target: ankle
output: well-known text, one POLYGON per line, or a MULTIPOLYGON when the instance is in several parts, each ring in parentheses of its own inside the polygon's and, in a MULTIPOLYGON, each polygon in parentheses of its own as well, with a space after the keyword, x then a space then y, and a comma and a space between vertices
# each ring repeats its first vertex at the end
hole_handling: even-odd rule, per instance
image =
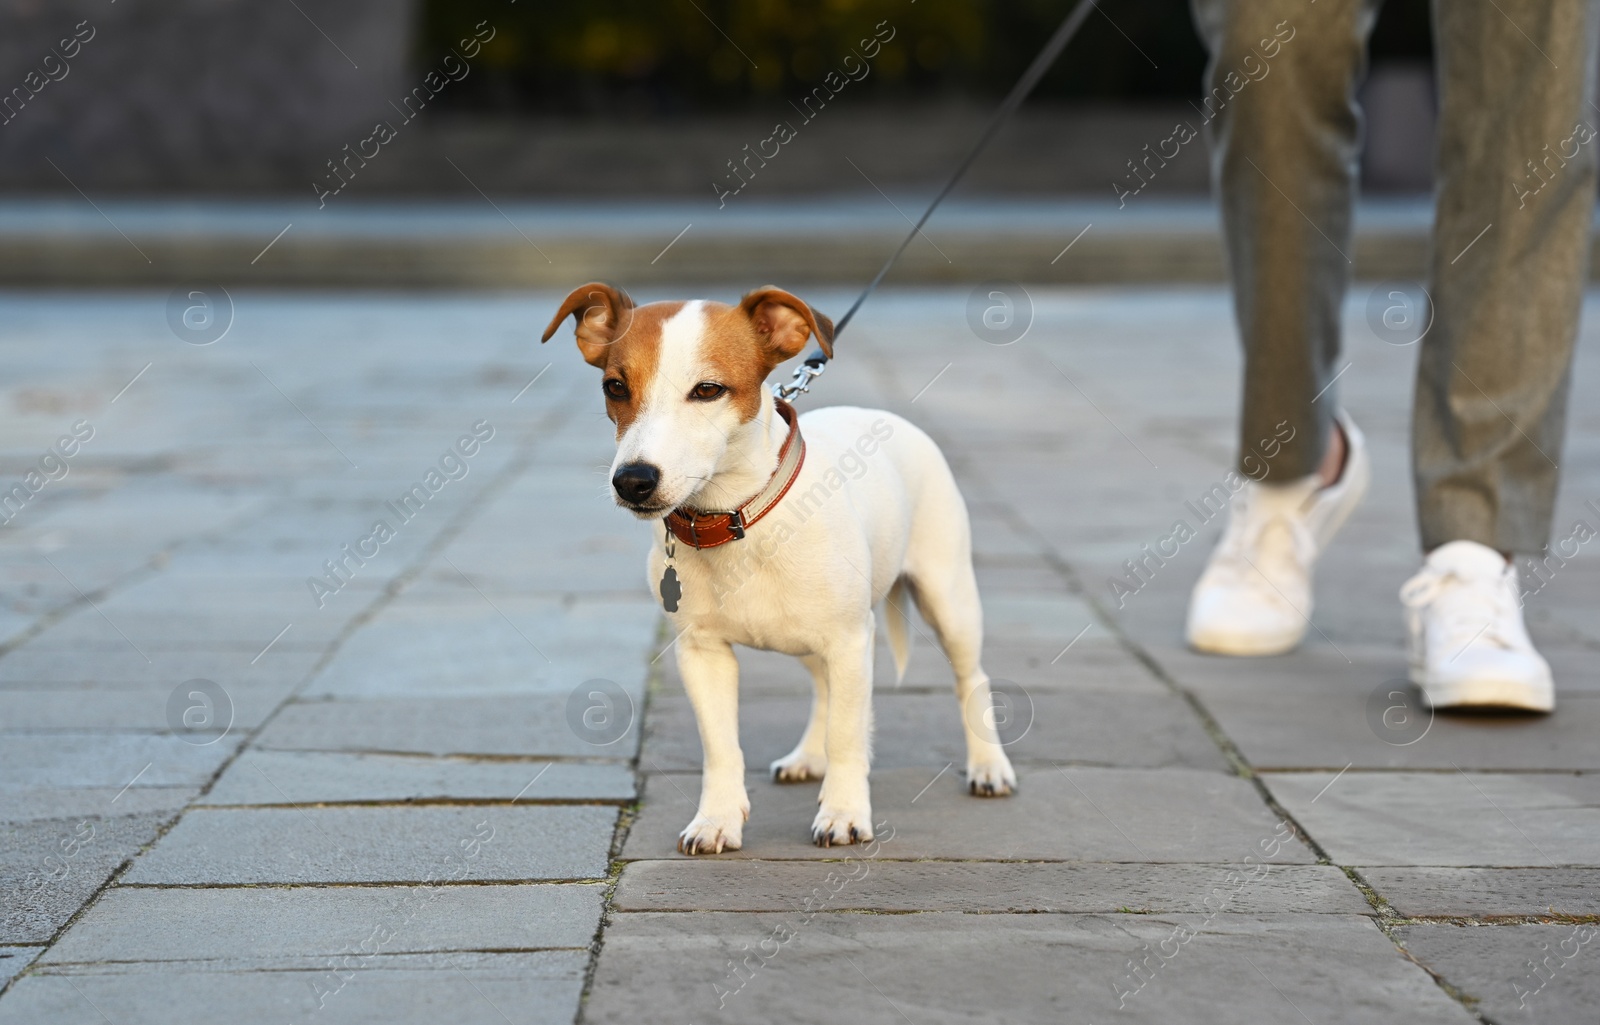
POLYGON ((1335 420, 1330 434, 1329 445, 1317 472, 1322 487, 1328 487, 1338 482, 1343 474, 1348 456, 1348 441, 1340 424, 1335 420))

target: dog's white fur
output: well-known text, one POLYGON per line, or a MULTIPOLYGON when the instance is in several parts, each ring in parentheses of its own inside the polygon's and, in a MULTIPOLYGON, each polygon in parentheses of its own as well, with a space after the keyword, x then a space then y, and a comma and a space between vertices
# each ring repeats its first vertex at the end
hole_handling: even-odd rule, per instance
MULTIPOLYGON (((680 673, 696 715, 704 753, 704 774, 697 814, 680 835, 679 848, 689 854, 739 849, 750 806, 738 733, 738 669, 733 644, 781 652, 799 657, 813 676, 815 691, 810 720, 796 749, 770 767, 782 782, 822 778, 812 838, 822 846, 872 840, 874 833, 868 781, 876 604, 887 599, 886 620, 899 671, 905 670, 907 598, 914 599, 954 667, 966 738, 968 788, 975 794, 1004 795, 1017 780, 994 729, 988 678, 981 668, 982 613, 972 565, 968 511, 947 464, 934 442, 913 424, 888 412, 850 407, 811 410, 799 419, 808 450, 799 478, 779 505, 737 541, 700 551, 678 542, 673 561, 682 583, 681 603, 671 618, 680 673)), ((704 306, 692 301, 662 324, 656 378, 646 388, 637 415, 621 434, 612 470, 643 461, 660 469, 659 509, 635 514, 653 520, 680 504, 708 510, 730 510, 761 491, 774 471, 787 428, 764 384, 756 416, 743 421, 729 403, 690 402, 685 393, 708 376, 704 306)), ((647 582, 655 594, 665 569, 663 533, 659 527, 648 560, 647 582)))

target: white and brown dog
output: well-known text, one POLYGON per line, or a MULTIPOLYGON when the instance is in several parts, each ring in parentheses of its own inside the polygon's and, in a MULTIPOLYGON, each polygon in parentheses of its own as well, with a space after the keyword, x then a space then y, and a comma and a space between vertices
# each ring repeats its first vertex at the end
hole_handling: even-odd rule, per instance
POLYGON ((611 467, 615 501, 642 520, 668 522, 649 554, 648 574, 673 622, 679 671, 697 718, 705 767, 698 812, 679 837, 679 850, 692 854, 739 849, 750 806, 738 733, 738 669, 733 644, 795 655, 808 667, 816 687, 810 720, 796 749, 770 766, 775 780, 823 780, 811 837, 823 847, 873 839, 869 781, 876 602, 887 599, 887 630, 897 669, 903 675, 907 654, 907 597, 914 599, 953 666, 966 737, 968 790, 984 797, 1010 794, 1017 779, 995 733, 988 678, 981 668, 982 613, 971 560, 970 528, 966 507, 942 453, 925 433, 892 413, 851 407, 822 408, 799 416, 763 383, 775 367, 798 354, 811 335, 831 357, 833 324, 793 295, 770 286, 748 293, 736 307, 704 300, 637 305, 617 287, 592 282, 570 293, 542 335, 547 342, 568 316, 576 315, 576 340, 583 359, 602 370, 606 413, 616 426, 617 452, 611 467))

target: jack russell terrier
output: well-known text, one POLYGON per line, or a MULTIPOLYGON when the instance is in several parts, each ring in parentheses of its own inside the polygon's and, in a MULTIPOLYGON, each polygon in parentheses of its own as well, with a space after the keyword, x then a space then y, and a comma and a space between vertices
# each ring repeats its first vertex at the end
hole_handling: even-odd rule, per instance
POLYGON ((798 354, 812 335, 831 357, 833 323, 788 292, 769 287, 751 291, 735 306, 701 300, 634 304, 625 291, 595 282, 569 293, 541 338, 547 342, 568 316, 576 316, 575 338, 583 359, 601 370, 606 413, 616 426, 617 452, 611 467, 615 501, 641 520, 666 522, 648 557, 648 577, 672 620, 680 675, 696 716, 705 759, 698 812, 678 838, 685 855, 738 850, 750 807, 738 734, 738 669, 733 644, 796 655, 810 671, 815 689, 810 720, 795 750, 769 767, 778 782, 822 781, 811 838, 823 847, 873 840, 869 775, 876 602, 886 601, 887 633, 899 675, 907 660, 907 599, 914 600, 953 666, 966 737, 968 789, 973 795, 1002 796, 1012 792, 1017 778, 995 732, 988 678, 981 667, 982 613, 972 563, 968 511, 943 455, 926 433, 890 412, 849 407, 822 408, 800 416, 763 383, 774 368, 798 354))

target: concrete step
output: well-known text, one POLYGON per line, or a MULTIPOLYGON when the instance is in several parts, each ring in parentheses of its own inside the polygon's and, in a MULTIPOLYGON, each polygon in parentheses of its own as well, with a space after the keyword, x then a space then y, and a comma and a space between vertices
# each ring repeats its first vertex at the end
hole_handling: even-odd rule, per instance
MULTIPOLYGON (((461 288, 557 287, 597 278, 638 285, 660 282, 730 282, 845 285, 868 281, 901 241, 929 195, 872 196, 774 202, 711 201, 494 203, 489 201, 363 202, 280 200, 246 201, 176 200, 147 201, 17 200, 0 203, 0 286, 182 287, 201 282, 262 287, 461 288)), ((1123 208, 1105 199, 952 200, 942 207, 902 256, 888 279, 900 283, 972 282, 999 278, 1031 283, 1212 283, 1226 279, 1215 207, 1207 201, 1132 197, 1123 208)), ((1426 199, 1382 199, 1360 205, 1352 257, 1358 277, 1373 280, 1422 278, 1426 268, 1432 208, 1426 199)))

